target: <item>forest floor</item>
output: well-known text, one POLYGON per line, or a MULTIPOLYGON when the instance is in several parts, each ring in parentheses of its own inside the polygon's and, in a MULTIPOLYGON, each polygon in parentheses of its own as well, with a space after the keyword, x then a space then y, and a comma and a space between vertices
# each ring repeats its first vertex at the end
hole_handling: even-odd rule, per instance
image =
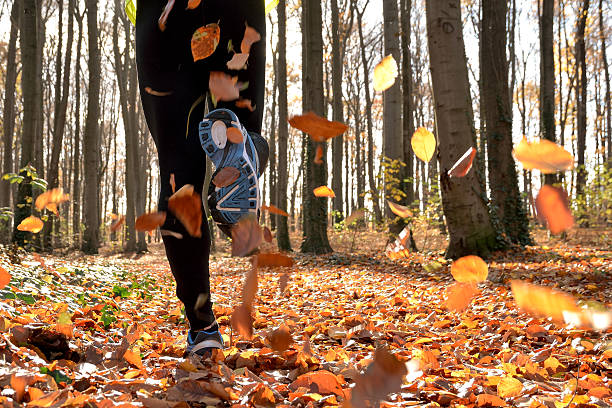
MULTIPOLYGON (((289 281, 282 293, 280 289, 283 274, 270 270, 259 270, 259 290, 254 303, 254 337, 248 340, 231 331, 230 316, 240 300, 244 278, 252 266, 247 258, 232 258, 224 251, 211 256, 211 283, 215 310, 227 348, 205 361, 183 360, 186 324, 161 245, 155 244, 142 256, 119 254, 107 249, 99 257, 72 253, 60 256, 10 253, 0 247, 0 265, 12 275, 10 282, 0 293, 0 400, 3 406, 136 406, 159 407, 218 406, 337 406, 348 400, 356 382, 378 399, 392 391, 379 406, 444 406, 609 407, 612 403, 612 329, 596 331, 555 324, 546 319, 533 318, 516 309, 509 280, 518 279, 557 288, 584 302, 611 309, 612 303, 612 232, 608 230, 573 230, 565 240, 549 239, 544 232, 536 232, 537 245, 495 254, 488 261, 490 279, 480 285, 468 309, 461 314, 445 309, 447 290, 453 282, 449 262, 440 256, 444 237, 416 235, 419 247, 430 246, 427 254, 414 253, 393 262, 384 255, 385 239, 381 234, 354 232, 332 234, 335 253, 323 256, 292 255, 296 263, 288 271, 289 281), (406 363, 407 371, 391 364, 372 364, 377 347, 383 346, 406 363), (278 336, 280 327, 292 337, 278 336)), ((218 242, 218 249, 228 250, 227 243, 218 242)), ((363 406, 361 400, 353 399, 353 407, 363 406)))

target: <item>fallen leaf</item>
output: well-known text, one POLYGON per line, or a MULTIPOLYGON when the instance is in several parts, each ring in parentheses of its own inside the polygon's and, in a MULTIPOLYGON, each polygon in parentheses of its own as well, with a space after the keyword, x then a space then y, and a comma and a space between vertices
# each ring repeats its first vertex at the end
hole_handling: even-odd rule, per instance
POLYGON ((182 224, 190 235, 194 237, 201 237, 202 215, 202 203, 200 195, 194 191, 194 186, 187 184, 183 186, 170 197, 168 201, 168 207, 182 224))
POLYGON ((527 283, 513 279, 511 282, 511 287, 514 298, 518 307, 525 312, 537 317, 549 317, 557 323, 564 323, 567 318, 580 315, 581 311, 578 307, 574 298, 567 294, 545 287, 527 283))
POLYGON ((477 287, 472 283, 456 282, 447 289, 446 306, 449 310, 459 313, 467 309, 473 298, 478 292, 477 287))
POLYGON ((267 226, 263 228, 263 232, 264 240, 269 243, 270 243, 273 241, 273 237, 272 233, 268 227, 267 226))
POLYGON ((326 370, 319 370, 300 375, 298 378, 289 385, 289 389, 294 391, 301 387, 308 389, 311 392, 323 395, 335 394, 336 395, 344 398, 345 395, 340 382, 334 374, 326 370))
POLYGON ((490 394, 479 394, 476 398, 476 402, 478 407, 487 406, 499 407, 503 407, 507 406, 506 402, 497 396, 490 394))
POLYGON ((468 173, 472 166, 474 158, 476 154, 476 148, 470 147, 466 152, 452 167, 448 172, 448 176, 459 178, 464 177, 468 173))
POLYGON ((253 28, 246 24, 244 35, 241 44, 241 52, 245 54, 250 54, 251 45, 261 40, 261 35, 253 28))
POLYGON ((269 267, 273 268, 280 267, 292 267, 295 263, 293 259, 288 256, 278 253, 260 253, 255 256, 258 267, 269 267))
POLYGON ((292 127, 297 129, 310 135, 315 142, 323 142, 327 140, 338 136, 344 133, 348 128, 348 126, 342 123, 335 121, 330 121, 312 112, 308 112, 301 115, 297 115, 290 118, 289 122, 292 127))
POLYGON ((335 193, 329 187, 325 186, 321 186, 314 189, 314 195, 317 197, 328 197, 333 198, 335 197, 335 193))
MULTIPOLYGON (((35 206, 38 211, 41 211, 50 204, 59 204, 69 200, 69 195, 64 193, 61 187, 45 191, 38 196, 35 202, 35 206)), ((57 211, 55 206, 55 212, 57 211)))
POLYGON ((10 273, 5 269, 1 267, 0 268, 0 289, 3 289, 10 281, 12 277, 10 273))
POLYGON ((158 26, 161 31, 165 31, 168 17, 174 5, 175 1, 176 0, 168 0, 168 1, 158 21, 158 26))
POLYGON ((283 352, 288 349, 290 345, 294 342, 288 326, 284 324, 277 329, 273 331, 269 334, 268 339, 270 343, 272 349, 278 352, 283 352))
POLYGON ((231 77, 230 75, 217 71, 212 71, 209 76, 209 91, 213 94, 216 101, 232 101, 238 99, 240 89, 237 81, 237 77, 231 77))
POLYGON ((247 109, 251 112, 253 112, 255 111, 255 107, 252 106, 252 103, 250 99, 243 99, 241 98, 235 102, 236 107, 241 108, 247 109))
POLYGON ((289 275, 288 273, 284 273, 280 276, 279 281, 279 290, 281 294, 286 290, 288 283, 289 279, 289 275))
POLYGON ((250 401, 254 407, 273 407, 277 405, 275 397, 273 392, 270 387, 261 383, 257 385, 255 393, 251 394, 250 401))
POLYGON ((235 127, 231 126, 227 128, 226 133, 227 138, 231 143, 238 144, 243 143, 244 140, 243 137, 242 131, 235 127))
POLYGON ((171 95, 174 92, 170 91, 158 91, 154 90, 150 87, 145 87, 145 92, 151 95, 156 96, 162 97, 171 95))
POLYGON ((570 211, 568 199, 566 192, 562 188, 545 185, 541 187, 535 202, 535 204, 538 216, 541 220, 546 222, 551 233, 557 234, 566 230, 572 227, 574 223, 574 219, 570 211))
POLYGON ((187 9, 194 9, 198 7, 200 5, 201 1, 202 0, 189 0, 188 2, 187 9))
POLYGON ((163 225, 165 221, 166 217, 166 212, 162 211, 158 212, 147 213, 142 215, 137 218, 135 224, 135 229, 138 231, 151 231, 163 225))
POLYGON ((30 216, 21 221, 17 228, 20 231, 24 231, 28 232, 37 233, 41 231, 44 225, 42 220, 35 216, 30 216))
POLYGON ((140 369, 142 369, 143 365, 142 360, 140 354, 140 348, 135 346, 131 349, 129 349, 124 353, 123 358, 129 363, 135 366, 140 369))
POLYGON ((275 214, 287 217, 289 217, 288 213, 273 205, 264 205, 261 207, 261 211, 267 211, 272 214, 275 214))
POLYGON ((319 165, 324 163, 323 162, 322 160, 323 154, 323 150, 322 146, 317 146, 316 151, 314 162, 314 163, 319 165))
POLYGON ((414 152, 417 157, 426 163, 427 163, 431 160, 436 149, 437 142, 435 137, 432 132, 423 127, 421 127, 416 130, 411 139, 411 145, 414 152))
POLYGON ((470 255, 458 259, 451 264, 451 274, 457 282, 470 283, 477 283, 485 281, 488 276, 488 265, 479 257, 474 255, 470 255))
POLYGON ((511 377, 504 377, 497 385, 497 393, 499 397, 504 398, 512 398, 521 395, 523 389, 523 385, 518 379, 511 377))
POLYGON ((220 169, 215 176, 212 181, 215 186, 220 188, 229 186, 237 180, 240 175, 240 171, 233 167, 225 167, 220 169))
POLYGON ((253 214, 242 218, 231 228, 232 242, 232 256, 237 256, 239 257, 246 256, 259 247, 263 239, 263 231, 256 218, 253 214))
POLYGON ((392 55, 388 55, 379 63, 378 63, 374 69, 373 80, 373 86, 375 91, 384 91, 392 86, 395 82, 396 78, 398 75, 398 67, 396 62, 392 55))
POLYGON ((530 142, 524 137, 513 150, 514 157, 521 162, 525 170, 537 169, 545 174, 549 174, 570 169, 573 167, 574 160, 572 155, 562 147, 549 140, 543 139, 534 142, 530 142))
POLYGON ((208 57, 213 54, 219 44, 220 36, 220 27, 215 23, 211 23, 207 25, 199 28, 193 33, 191 41, 191 49, 194 62, 208 57))
POLYGON ((409 218, 413 216, 412 212, 406 207, 402 205, 394 203, 388 200, 387 201, 387 202, 392 212, 396 215, 403 218, 409 218))
POLYGON ((118 219, 111 225, 110 230, 111 232, 115 232, 119 230, 124 223, 125 221, 125 216, 122 216, 118 219))
POLYGON ((246 68, 246 64, 249 57, 249 53, 236 53, 232 56, 231 60, 227 62, 227 68, 231 70, 241 70, 245 68, 246 68))

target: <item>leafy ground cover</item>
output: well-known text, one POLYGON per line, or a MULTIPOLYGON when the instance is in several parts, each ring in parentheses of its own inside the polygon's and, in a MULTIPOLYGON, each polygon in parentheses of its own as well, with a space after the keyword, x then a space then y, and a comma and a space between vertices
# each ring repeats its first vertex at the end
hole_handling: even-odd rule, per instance
POLYGON ((182 360, 185 341, 185 320, 161 246, 153 246, 151 253, 138 258, 108 254, 94 257, 12 254, 5 250, 0 254, 0 266, 10 273, 11 280, 0 292, 0 387, 3 406, 139 406, 162 407, 213 406, 333 406, 340 405, 365 406, 368 400, 381 406, 524 406, 528 407, 605 406, 612 404, 612 329, 591 330, 558 324, 519 312, 510 289, 510 280, 520 280, 560 289, 592 308, 609 309, 612 303, 612 251, 558 241, 495 255, 488 260, 489 280, 479 284, 467 309, 462 314, 446 309, 454 280, 450 272, 450 263, 436 255, 413 254, 392 262, 380 250, 384 245, 381 236, 372 241, 339 239, 341 251, 327 256, 311 257, 293 253, 294 267, 258 270, 258 289, 253 306, 253 337, 249 340, 231 329, 231 315, 241 301, 244 280, 252 268, 249 259, 216 254, 211 260, 211 283, 215 310, 227 347, 206 361, 182 360))

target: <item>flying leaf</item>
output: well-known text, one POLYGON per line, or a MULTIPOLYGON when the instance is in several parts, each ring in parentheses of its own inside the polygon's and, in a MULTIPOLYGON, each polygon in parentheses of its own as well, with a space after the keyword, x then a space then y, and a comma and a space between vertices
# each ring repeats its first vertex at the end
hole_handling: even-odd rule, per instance
POLYGON ((523 387, 522 383, 517 379, 512 377, 504 377, 497 385, 497 393, 499 397, 504 398, 511 398, 519 396, 522 393, 523 387))
POLYGON ((485 281, 488 275, 488 265, 479 257, 474 255, 470 255, 458 259, 451 264, 451 274, 457 282, 470 283, 477 283, 485 281))
POLYGON ((409 218, 413 216, 412 212, 406 207, 402 205, 394 203, 390 201, 387 201, 388 204, 392 212, 396 215, 403 218, 409 218))
POLYGON ((138 231, 151 231, 164 224, 166 217, 166 212, 162 211, 158 212, 147 213, 142 215, 137 218, 135 224, 135 229, 138 231))
POLYGON ((188 2, 187 9, 194 9, 198 7, 200 5, 201 1, 202 0, 189 0, 188 2))
POLYGON ((176 191, 176 187, 175 176, 173 172, 170 176, 170 178, 169 182, 171 186, 173 195, 176 191))
POLYGON ((324 163, 323 162, 322 160, 323 154, 323 150, 322 146, 317 146, 316 151, 314 162, 314 163, 319 165, 324 163))
POLYGON ((412 137, 411 141, 411 145, 414 152, 417 157, 423 161, 427 163, 431 160, 433 156, 436 149, 437 142, 435 137, 432 132, 423 127, 419 127, 415 132, 412 137))
POLYGON ((464 177, 468 173, 472 166, 473 161, 476 154, 476 148, 470 147, 466 152, 453 166, 448 172, 448 176, 457 178, 464 177))
POLYGON ((398 67, 396 62, 392 55, 388 55, 379 63, 378 63, 374 69, 373 80, 373 86, 375 91, 384 91, 392 86, 395 82, 396 78, 398 75, 398 67))
POLYGON ((248 305, 243 304, 235 308, 231 316, 231 325, 239 334, 248 339, 251 339, 253 335, 253 325, 252 308, 248 305))
POLYGON ((158 21, 158 26, 161 31, 165 31, 168 17, 174 5, 175 1, 176 0, 168 0, 168 1, 158 21))
POLYGON ((574 223, 574 219, 570 211, 567 194, 562 188, 545 185, 541 187, 535 202, 538 218, 547 223, 549 229, 553 234, 557 234, 566 230, 572 227, 574 223))
POLYGON ((150 87, 146 87, 145 90, 145 92, 151 95, 156 96, 162 97, 171 95, 174 92, 170 91, 158 91, 154 90, 150 87))
POLYGON ((277 207, 273 205, 268 205, 270 206, 264 205, 261 207, 261 211, 267 211, 271 213, 271 214, 275 214, 287 217, 289 217, 289 214, 285 211, 284 211, 277 207))
POLYGON ((200 195, 194 191, 194 187, 192 185, 186 184, 170 197, 168 203, 168 207, 182 224, 190 235, 194 237, 201 237, 202 215, 202 203, 200 195))
POLYGON ((264 240, 269 243, 270 243, 273 241, 273 237, 272 233, 268 227, 267 226, 263 228, 263 232, 264 240))
POLYGON ((62 187, 48 190, 38 196, 35 202, 35 206, 38 211, 41 211, 50 204, 59 204, 69 200, 69 195, 64 193, 62 187))
POLYGON ((256 255, 256 260, 258 267, 269 267, 273 268, 278 267, 292 267, 294 264, 294 260, 288 256, 278 253, 260 253, 256 255))
POLYGON ((255 111, 255 107, 252 106, 252 103, 250 99, 243 99, 241 98, 235 102, 236 107, 241 108, 247 109, 251 112, 253 112, 255 111))
POLYGON ((250 54, 251 45, 261 40, 261 35, 253 28, 246 24, 245 31, 241 45, 241 52, 245 54, 250 54))
POLYGON ((262 229, 254 215, 249 215, 240 219, 231 229, 232 241, 232 256, 237 256, 239 257, 246 256, 259 247, 263 239, 263 233, 262 229))
POLYGON ((328 197, 333 198, 335 197, 335 193, 329 187, 325 186, 321 186, 314 189, 314 195, 317 197, 328 197))
POLYGON ((348 128, 348 126, 342 123, 335 121, 330 121, 312 112, 308 112, 301 115, 297 115, 290 118, 289 122, 291 126, 310 135, 315 142, 323 142, 327 140, 338 136, 344 133, 348 128))
POLYGON ((193 33, 191 41, 191 49, 194 62, 208 57, 213 54, 219 44, 220 36, 220 27, 215 23, 211 23, 199 28, 193 33))
POLYGON ((41 231, 43 227, 43 221, 38 218, 39 217, 34 216, 30 216, 21 221, 17 228, 20 231, 24 231, 28 232, 37 233, 41 231))
POLYGON ((124 223, 125 221, 125 216, 122 216, 118 219, 111 225, 110 230, 111 232, 115 232, 119 230, 124 223))
POLYGON ((574 298, 570 295, 545 287, 527 283, 513 279, 511 283, 512 292, 517 305, 523 311, 536 317, 549 317, 556 322, 561 323, 565 322, 568 317, 572 317, 581 315, 581 309, 579 309, 574 298))
POLYGON ((473 298, 478 292, 477 287, 472 283, 456 282, 447 289, 446 304, 447 309, 456 312, 462 312, 468 308, 473 298))
POLYGON ((235 53, 230 61, 227 62, 227 68, 231 70, 241 70, 245 68, 249 55, 248 53, 235 53))
POLYGON ((231 126, 227 128, 226 133, 227 138, 231 143, 238 144, 243 143, 244 139, 243 140, 243 135, 240 129, 239 129, 235 127, 231 126))
POLYGON ((364 374, 358 377, 355 381, 355 386, 352 391, 351 396, 351 405, 356 408, 369 406, 366 401, 373 405, 377 405, 377 402, 386 398, 388 394, 399 392, 401 388, 402 382, 407 372, 406 364, 388 351, 385 349, 381 348, 375 351, 374 360, 367 368, 364 374))
POLYGON ((567 150, 551 141, 545 139, 541 139, 535 142, 530 142, 524 137, 513 150, 514 157, 520 162, 526 170, 537 169, 546 174, 556 173, 555 172, 567 170, 573 167, 574 158, 567 150))
POLYGON ((12 277, 10 273, 5 269, 1 267, 0 268, 0 289, 3 289, 10 281, 12 277))
POLYGON ((244 284, 242 292, 242 303, 250 306, 253 304, 258 290, 258 277, 257 266, 253 264, 253 266, 247 275, 244 284))
POLYGON ((215 176, 212 181, 215 186, 220 188, 229 186, 237 180, 240 174, 239 170, 233 167, 225 167, 220 169, 215 176))
POLYGON ((209 91, 213 94, 216 101, 233 101, 239 98, 240 85, 237 82, 237 77, 231 77, 230 75, 217 71, 212 71, 209 76, 209 91))
POLYGON ((272 349, 280 353, 281 353, 288 349, 290 345, 294 342, 288 326, 284 324, 277 329, 271 332, 268 336, 268 340, 270 344, 272 349))

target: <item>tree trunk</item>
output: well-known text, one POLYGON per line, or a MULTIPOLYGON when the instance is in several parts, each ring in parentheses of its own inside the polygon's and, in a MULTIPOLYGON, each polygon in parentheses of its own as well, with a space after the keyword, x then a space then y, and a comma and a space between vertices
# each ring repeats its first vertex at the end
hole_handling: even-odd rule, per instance
MULTIPOLYGON (((269 143, 270 147, 268 164, 269 172, 269 195, 271 204, 275 204, 278 186, 277 173, 277 136, 276 113, 277 105, 278 57, 277 55, 278 51, 272 53, 273 68, 274 74, 272 93, 272 105, 270 113, 270 131, 270 139, 269 143)), ((276 230, 276 227, 278 216, 269 213, 270 223, 271 230, 276 230)), ((273 38, 271 34, 270 38, 271 42, 273 38)))
MULTIPOLYGON (((319 165, 314 164, 315 154, 317 144, 310 138, 306 138, 305 143, 304 165, 306 170, 303 203, 303 240, 301 248, 302 252, 320 254, 332 252, 327 235, 327 199, 314 196, 313 191, 316 187, 327 184, 327 166, 325 162, 319 165)), ((303 108, 304 112, 311 111, 320 116, 325 116, 325 110, 323 94, 322 12, 321 3, 316 1, 302 3, 303 22, 302 27, 303 57, 302 62, 304 81, 308 86, 303 88, 303 108)), ((323 150, 323 157, 326 157, 326 144, 318 144, 323 150)))
POLYGON ((98 7, 97 0, 86 0, 87 12, 88 44, 89 62, 88 60, 89 79, 88 102, 84 136, 84 197, 85 229, 82 246, 83 253, 94 254, 98 252, 99 242, 99 223, 98 190, 99 186, 98 179, 98 160, 100 147, 99 134, 99 109, 101 61, 98 39, 98 30, 97 13, 98 7))
POLYGON ((604 27, 603 0, 600 0, 598 8, 599 10, 599 25, 601 48, 602 58, 604 70, 606 88, 605 99, 604 97, 605 102, 606 122, 605 133, 607 137, 606 143, 607 147, 607 165, 612 168, 612 111, 611 94, 610 81, 609 64, 607 58, 606 35, 605 37, 604 27))
POLYGON ((587 118, 587 74, 586 61, 585 34, 589 5, 589 0, 584 0, 580 9, 576 35, 575 53, 576 57, 576 79, 578 83, 576 91, 577 99, 576 103, 577 107, 577 165, 576 188, 576 196, 580 197, 584 195, 584 189, 586 182, 585 154, 586 144, 587 118))
POLYGON ((74 171, 72 193, 73 212, 72 216, 74 247, 80 247, 81 235, 81 177, 80 166, 81 168, 81 157, 80 153, 81 145, 81 128, 80 115, 81 105, 81 78, 80 71, 81 65, 80 63, 81 57, 83 30, 83 25, 81 16, 76 7, 74 11, 78 16, 76 20, 79 27, 77 46, 75 73, 75 94, 74 113, 75 117, 73 167, 74 171))
MULTIPOLYGON (((540 130, 543 138, 551 141, 556 142, 555 127, 555 92, 554 37, 553 33, 554 23, 554 0, 542 0, 542 9, 540 13, 540 73, 540 130)), ((559 180, 556 174, 547 174, 543 176, 546 184, 554 184, 559 180)))
POLYGON ((507 236, 512 243, 525 245, 530 243, 527 218, 521 201, 516 168, 512 153, 512 112, 510 91, 508 85, 508 62, 506 54, 507 38, 506 24, 508 11, 506 0, 488 0, 483 2, 482 35, 482 69, 483 86, 482 105, 484 112, 488 155, 489 179, 489 186, 491 193, 491 201, 497 216, 507 236))
MULTIPOLYGON (((278 17, 278 57, 277 76, 279 117, 278 140, 278 182, 281 187, 277 189, 276 205, 282 210, 287 211, 288 177, 287 149, 288 139, 288 129, 287 124, 288 114, 287 91, 287 72, 286 49, 286 0, 280 0, 277 7, 278 17)), ((278 217, 277 234, 277 241, 279 249, 285 251, 292 251, 289 237, 288 222, 287 217, 278 217)))
POLYGON ((437 135, 439 140, 438 158, 440 165, 440 185, 444 213, 447 221, 449 236, 448 257, 454 258, 471 254, 486 256, 496 245, 496 234, 491 223, 484 193, 480 185, 475 172, 469 172, 464 178, 449 179, 447 173, 454 163, 469 147, 474 145, 475 135, 462 27, 460 0, 452 0, 441 2, 434 0, 426 0, 426 16, 432 80, 436 114, 437 135))
MULTIPOLYGON (((340 48, 340 38, 338 0, 330 0, 331 6, 332 52, 332 90, 333 94, 332 107, 332 112, 333 120, 343 123, 344 119, 342 92, 343 58, 340 48)), ((343 184, 342 179, 343 145, 344 139, 342 134, 332 140, 332 188, 336 195, 333 201, 333 209, 335 213, 334 219, 334 223, 340 222, 343 218, 342 211, 343 199, 342 188, 343 184)))
POLYGON ((402 189, 406 195, 404 202, 405 205, 411 206, 414 201, 414 157, 411 145, 411 138, 414 132, 414 118, 413 90, 412 85, 413 79, 411 54, 410 50, 411 42, 411 16, 412 0, 400 0, 401 21, 402 59, 401 66, 402 78, 402 121, 403 143, 403 160, 405 164, 402 174, 402 180, 408 180, 402 182, 402 189))

